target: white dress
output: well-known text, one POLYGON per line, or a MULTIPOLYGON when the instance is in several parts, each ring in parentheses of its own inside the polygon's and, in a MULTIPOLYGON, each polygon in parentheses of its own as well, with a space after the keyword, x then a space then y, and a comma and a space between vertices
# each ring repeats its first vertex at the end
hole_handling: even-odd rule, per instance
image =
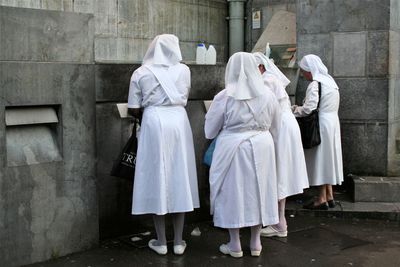
POLYGON ((304 188, 308 188, 309 186, 306 164, 302 145, 300 129, 296 120, 292 112, 289 97, 285 89, 281 84, 274 76, 263 73, 264 84, 272 91, 280 103, 282 114, 281 126, 277 136, 274 139, 276 152, 278 187, 278 196, 279 200, 283 199, 289 196, 302 193, 304 188))
POLYGON ((145 107, 138 142, 138 147, 133 192, 132 214, 144 214, 149 213, 161 215, 168 213, 187 212, 199 207, 198 187, 192 133, 185 108, 190 86, 190 70, 185 64, 177 64, 170 67, 155 67, 151 70, 146 66, 142 66, 133 73, 131 80, 129 92, 128 107, 133 108, 145 107), (158 73, 157 78, 154 73, 158 73))
POLYGON ((269 225, 278 223, 277 188, 274 143, 270 132, 275 133, 280 125, 280 114, 279 105, 272 93, 265 88, 266 94, 249 100, 236 100, 226 94, 226 89, 216 95, 206 116, 205 133, 208 140, 218 136, 210 170, 210 204, 215 226, 225 228, 237 228, 258 225, 269 225))
MULTIPOLYGON (((340 126, 338 112, 340 99, 339 90, 334 88, 329 87, 322 84, 321 93, 321 97, 319 109, 319 119, 321 140, 321 144, 311 149, 304 149, 310 186, 314 186, 328 184, 332 185, 341 184, 343 180, 343 173, 342 156, 340 126)), ((295 116, 304 116, 308 114, 317 107, 318 99, 318 81, 314 81, 309 84, 306 93, 306 97, 303 105, 296 108, 294 112, 295 116)))

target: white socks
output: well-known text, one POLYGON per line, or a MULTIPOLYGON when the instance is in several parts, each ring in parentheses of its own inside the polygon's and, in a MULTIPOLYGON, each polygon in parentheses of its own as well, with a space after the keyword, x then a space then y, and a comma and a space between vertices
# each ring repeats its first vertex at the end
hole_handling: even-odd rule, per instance
POLYGON ((238 228, 231 228, 227 230, 229 230, 230 240, 230 241, 228 244, 229 249, 234 252, 238 252, 242 251, 241 247, 240 238, 240 229, 238 228))
POLYGON ((174 231, 174 245, 181 245, 182 243, 182 236, 184 225, 184 223, 185 213, 173 213, 172 216, 174 231))
POLYGON ((250 249, 256 251, 260 251, 262 248, 260 237, 261 229, 262 229, 262 225, 260 224, 261 225, 252 226, 251 229, 250 249))
POLYGON ((153 242, 155 246, 166 245, 167 243, 165 232, 165 215, 153 215, 153 219, 155 228, 157 235, 157 242, 153 242))

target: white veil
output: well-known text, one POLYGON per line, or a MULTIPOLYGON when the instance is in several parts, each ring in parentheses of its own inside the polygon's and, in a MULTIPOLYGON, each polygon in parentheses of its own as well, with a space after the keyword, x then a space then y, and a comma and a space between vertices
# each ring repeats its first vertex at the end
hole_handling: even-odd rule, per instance
POLYGON ((259 96, 266 93, 263 80, 258 68, 255 57, 251 53, 239 52, 232 55, 229 60, 227 64, 225 75, 225 86, 227 90, 227 95, 231 96, 238 100, 242 100, 251 99, 259 96))
POLYGON ((179 39, 175 35, 169 34, 163 34, 155 37, 153 41, 151 42, 147 51, 143 59, 142 65, 158 65, 171 66, 179 63, 182 59, 181 51, 179 45, 179 39))
POLYGON ((332 77, 332 76, 328 74, 328 70, 326 66, 324 65, 322 61, 318 56, 311 54, 304 56, 299 63, 300 68, 306 71, 311 72, 313 79, 320 82, 325 85, 332 88, 339 89, 338 85, 336 83, 332 77))
POLYGON ((266 72, 264 72, 268 75, 271 75, 281 82, 284 87, 285 88, 290 82, 290 81, 279 69, 273 62, 262 53, 261 52, 257 52, 253 54, 255 56, 257 64, 260 65, 264 65, 266 72))

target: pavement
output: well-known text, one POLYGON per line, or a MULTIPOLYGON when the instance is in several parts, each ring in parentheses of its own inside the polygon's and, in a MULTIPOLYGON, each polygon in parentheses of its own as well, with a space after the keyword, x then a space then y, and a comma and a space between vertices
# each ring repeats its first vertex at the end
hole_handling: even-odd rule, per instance
MULTIPOLYGON (((289 229, 288 238, 262 238, 263 250, 260 257, 251 257, 249 250, 249 228, 241 230, 242 248, 244 252, 244 257, 238 259, 223 255, 218 250, 219 245, 228 241, 228 234, 226 230, 213 227, 211 221, 185 225, 184 237, 188 245, 185 255, 177 256, 172 253, 172 243, 168 244, 169 253, 165 256, 158 255, 146 247, 148 240, 154 237, 153 229, 133 235, 121 237, 103 241, 99 247, 87 251, 32 265, 29 267, 49 267, 74 266, 90 267, 113 266, 123 267, 128 266, 252 266, 260 267, 265 266, 363 266, 367 267, 374 266, 400 266, 400 221, 362 219, 325 216, 318 216, 296 215, 288 210, 287 217, 289 229), (197 227, 200 232, 200 236, 190 235, 197 227)), ((172 234, 172 229, 166 230, 172 234)))

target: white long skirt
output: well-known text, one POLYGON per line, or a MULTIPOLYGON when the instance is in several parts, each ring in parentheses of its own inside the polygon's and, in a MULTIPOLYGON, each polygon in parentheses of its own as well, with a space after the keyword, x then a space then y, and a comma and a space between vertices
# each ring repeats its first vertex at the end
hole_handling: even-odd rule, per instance
POLYGON ((340 123, 336 112, 328 113, 321 113, 320 111, 319 116, 320 131, 321 139, 321 144, 311 149, 304 149, 310 186, 315 186, 327 184, 334 185, 341 184, 343 180, 343 176, 342 153, 341 144, 340 123))
POLYGON ((259 225, 269 225, 278 223, 277 192, 275 160, 275 154, 273 141, 269 132, 261 132, 263 133, 251 136, 239 133, 223 135, 222 134, 218 137, 210 171, 211 204, 214 223, 215 226, 225 228, 238 228, 259 225))
POLYGON ((297 122, 290 110, 282 113, 282 121, 280 130, 276 139, 275 139, 277 162, 278 195, 279 200, 283 199, 289 196, 302 193, 304 188, 308 188, 309 184, 305 159, 301 138, 300 130, 297 122))
POLYGON ((154 106, 145 108, 138 143, 138 147, 133 192, 132 214, 146 214, 148 213, 162 215, 169 213, 183 212, 187 212, 199 207, 199 203, 197 177, 192 133, 187 115, 183 106, 154 106))

